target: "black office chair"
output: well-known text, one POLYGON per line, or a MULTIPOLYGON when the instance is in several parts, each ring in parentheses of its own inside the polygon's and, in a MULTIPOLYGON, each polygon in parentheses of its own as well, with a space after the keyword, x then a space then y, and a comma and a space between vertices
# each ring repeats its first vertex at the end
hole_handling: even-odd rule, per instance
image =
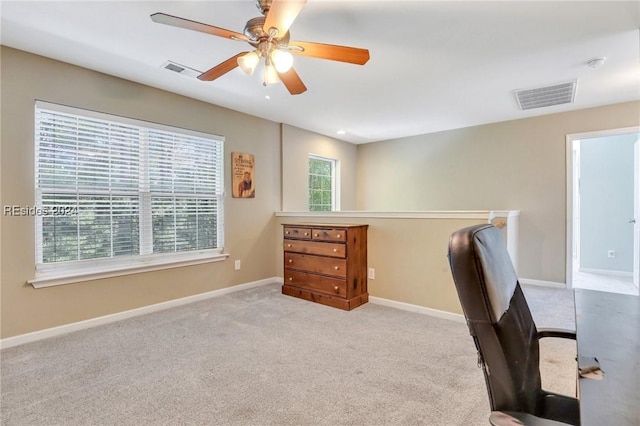
POLYGON ((451 234, 449 249, 449 260, 454 280, 470 333, 478 351, 478 361, 482 366, 492 412, 489 419, 492 425, 580 425, 578 399, 546 391, 541 388, 541 378, 539 368, 539 339, 545 337, 558 337, 575 339, 575 331, 553 329, 537 330, 499 229, 491 225, 485 224, 462 229, 451 234))

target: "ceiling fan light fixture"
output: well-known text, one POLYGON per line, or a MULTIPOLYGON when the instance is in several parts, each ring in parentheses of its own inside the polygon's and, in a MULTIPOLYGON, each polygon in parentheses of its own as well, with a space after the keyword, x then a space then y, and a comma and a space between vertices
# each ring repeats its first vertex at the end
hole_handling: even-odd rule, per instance
POLYGON ((243 71, 249 75, 253 75, 254 72, 260 60, 260 50, 255 50, 242 56, 238 57, 237 61, 238 65, 243 71))
POLYGON ((281 81, 278 75, 278 73, 273 63, 267 58, 265 65, 264 72, 264 84, 262 85, 267 85, 279 83, 281 81))
POLYGON ((285 51, 278 49, 274 49, 272 53, 271 52, 271 57, 272 61, 275 66, 277 71, 281 73, 286 72, 290 70, 293 64, 293 55, 287 51, 285 51))

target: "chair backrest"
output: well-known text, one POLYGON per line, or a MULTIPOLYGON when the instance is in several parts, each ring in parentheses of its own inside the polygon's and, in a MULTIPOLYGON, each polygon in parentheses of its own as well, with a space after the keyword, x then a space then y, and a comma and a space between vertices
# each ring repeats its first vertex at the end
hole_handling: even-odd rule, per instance
POLYGON ((479 353, 479 360, 482 364, 492 411, 518 411, 536 413, 542 397, 539 363, 539 347, 536 327, 520 286, 500 230, 491 225, 485 224, 462 229, 452 234, 449 246, 449 260, 455 284, 468 326, 479 353))

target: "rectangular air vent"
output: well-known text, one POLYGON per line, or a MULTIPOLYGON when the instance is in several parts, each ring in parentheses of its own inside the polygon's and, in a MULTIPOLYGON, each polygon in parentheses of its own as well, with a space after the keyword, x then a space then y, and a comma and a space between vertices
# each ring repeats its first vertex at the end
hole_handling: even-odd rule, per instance
POLYGON ((193 78, 197 78, 202 72, 192 68, 170 61, 166 61, 162 66, 162 68, 193 78))
POLYGON ((570 103, 574 102, 577 84, 577 80, 566 82, 550 86, 527 89, 523 89, 515 90, 516 99, 521 110, 526 110, 570 103))

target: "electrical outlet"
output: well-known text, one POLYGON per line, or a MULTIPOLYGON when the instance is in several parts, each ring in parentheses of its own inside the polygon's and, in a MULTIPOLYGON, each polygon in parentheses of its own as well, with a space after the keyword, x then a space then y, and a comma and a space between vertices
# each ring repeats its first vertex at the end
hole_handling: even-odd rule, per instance
POLYGON ((235 270, 240 270, 241 268, 241 261, 239 260, 235 260, 235 262, 234 266, 235 270))
POLYGON ((368 271, 368 278, 371 279, 375 279, 375 269, 373 268, 369 268, 368 271))
POLYGON ((608 250, 608 257, 611 258, 615 258, 616 256, 616 251, 614 250, 608 250))

